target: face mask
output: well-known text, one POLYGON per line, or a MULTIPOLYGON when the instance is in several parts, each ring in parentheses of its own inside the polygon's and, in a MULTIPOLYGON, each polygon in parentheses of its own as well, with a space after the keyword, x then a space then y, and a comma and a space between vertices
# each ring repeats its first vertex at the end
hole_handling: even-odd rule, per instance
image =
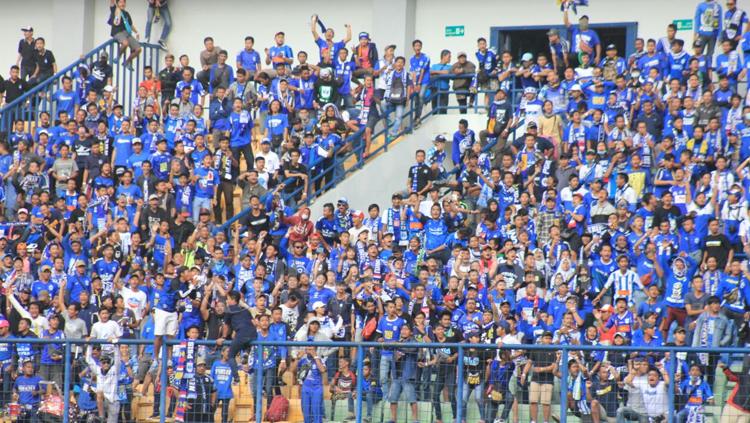
POLYGON ((744 116, 745 121, 746 120, 750 120, 750 113, 746 113, 744 116))
POLYGON ((308 214, 305 214, 301 215, 301 216, 303 220, 307 220, 309 217, 309 215, 308 214))

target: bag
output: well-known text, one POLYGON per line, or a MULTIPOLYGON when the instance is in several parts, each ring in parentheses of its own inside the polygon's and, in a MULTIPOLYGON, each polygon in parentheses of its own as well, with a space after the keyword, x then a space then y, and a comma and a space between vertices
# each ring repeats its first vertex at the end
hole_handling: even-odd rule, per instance
POLYGON ((368 320, 365 325, 362 331, 363 339, 364 340, 366 341, 371 339, 371 338, 374 334, 377 328, 377 319, 373 318, 369 320, 368 320))
POLYGON ((264 420, 271 422, 278 422, 287 420, 289 409, 289 401, 284 397, 280 395, 273 396, 273 398, 271 403, 266 412, 264 420))
POLYGON ((616 60, 612 59, 607 59, 604 64, 603 69, 603 78, 608 81, 614 81, 617 76, 617 64, 616 60))
POLYGON ((485 69, 480 69, 476 76, 477 82, 479 85, 483 85, 487 83, 490 79, 489 75, 485 69))
POLYGON ((504 397, 502 392, 494 389, 492 386, 489 386, 487 390, 487 398, 494 402, 499 402, 503 401, 504 397))
POLYGON ((396 105, 402 105, 406 104, 406 87, 401 77, 394 77, 391 84, 390 99, 390 103, 396 105))

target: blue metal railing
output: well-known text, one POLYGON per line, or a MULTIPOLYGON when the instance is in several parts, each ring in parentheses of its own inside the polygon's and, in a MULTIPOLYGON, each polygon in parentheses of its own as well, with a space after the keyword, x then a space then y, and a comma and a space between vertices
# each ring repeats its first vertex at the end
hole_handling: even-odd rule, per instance
MULTIPOLYGON (((500 346, 493 344, 439 343, 426 342, 420 343, 339 342, 285 341, 254 341, 251 346, 260 347, 277 347, 300 348, 310 346, 321 348, 356 348, 356 403, 355 414, 357 423, 361 423, 363 418, 362 411, 363 384, 362 371, 365 360, 365 350, 387 348, 450 349, 457 353, 459 358, 455 363, 457 380, 456 387, 456 398, 461 402, 463 397, 463 382, 464 362, 462 358, 467 350, 472 349, 546 351, 560 352, 558 363, 566 364, 559 367, 560 390, 559 395, 559 415, 562 422, 567 420, 567 399, 568 359, 572 352, 635 352, 669 354, 669 364, 666 369, 670 382, 668 392, 667 421, 672 423, 676 421, 675 392, 674 386, 677 360, 676 352, 686 352, 692 355, 700 353, 708 353, 737 356, 741 359, 750 352, 750 347, 699 348, 674 346, 642 347, 630 346, 511 344, 500 346)), ((111 340, 104 340, 17 338, 0 338, 0 342, 9 346, 13 351, 16 344, 29 344, 41 346, 48 344, 54 344, 64 348, 63 378, 64 412, 62 422, 68 423, 68 412, 74 382, 72 364, 72 349, 91 345, 112 344, 111 340)), ((254 404, 260 404, 255 409, 255 422, 262 422, 263 402, 263 356, 265 348, 255 348, 254 387, 254 404)), ((159 367, 160 406, 160 410, 167 410, 166 395, 168 385, 167 366, 159 367)), ((114 343, 131 346, 152 345, 152 340, 119 339, 114 343)), ((168 357, 168 347, 178 345, 180 341, 170 340, 163 343, 161 349, 161 357, 168 357)), ((210 347, 216 347, 214 340, 198 340, 195 344, 210 347)), ((459 405, 456 409, 455 421, 461 421, 467 416, 462 416, 463 408, 459 405)), ((164 422, 171 417, 162 411, 159 422, 164 422)), ((722 400, 718 400, 717 404, 721 405, 722 400)), ((717 369, 706 369, 713 372, 717 369)))
MULTIPOLYGON (((367 157, 362 157, 366 147, 363 128, 346 138, 345 145, 353 146, 345 154, 336 155, 331 159, 320 158, 308 166, 306 199, 296 206, 308 205, 319 196, 337 185, 350 174, 358 170, 381 152, 386 153, 391 143, 414 130, 414 94, 407 108, 405 108, 402 122, 403 128, 394 136, 390 135, 391 125, 390 113, 381 117, 383 124, 378 131, 372 134, 372 140, 384 137, 383 144, 373 150, 369 151, 367 157), (355 163, 347 168, 344 164, 354 158, 355 163)), ((462 74, 458 75, 440 75, 431 79, 430 91, 433 96, 441 94, 454 95, 464 95, 474 100, 469 104, 465 105, 438 105, 422 115, 420 121, 426 120, 442 111, 457 110, 472 110, 476 112, 485 109, 483 102, 483 95, 494 95, 495 91, 483 90, 443 90, 437 88, 439 81, 474 78, 474 74, 462 74)), ((235 222, 241 220, 251 211, 248 207, 219 226, 218 230, 225 231, 235 222)), ((511 108, 515 109, 521 89, 516 87, 514 79, 508 98, 511 102, 511 108)), ((304 186, 283 195, 283 199, 288 200, 300 196, 304 190, 304 186)), ((494 137, 482 150, 489 151, 498 142, 494 137)), ((422 100, 426 110, 430 105, 430 97, 422 100)), ((294 182, 296 178, 286 178, 283 183, 288 184, 294 182)), ((517 125, 512 131, 512 137, 515 138, 517 125)))
POLYGON ((143 78, 143 68, 147 65, 153 66, 155 76, 159 70, 161 48, 155 44, 142 43, 142 51, 133 62, 132 70, 125 67, 121 60, 116 63, 111 59, 116 58, 119 50, 118 44, 114 39, 110 39, 95 48, 71 64, 37 85, 20 97, 0 109, 0 132, 11 133, 15 121, 20 120, 36 125, 39 121, 40 112, 46 111, 50 113, 53 123, 57 116, 56 105, 51 101, 52 95, 62 86, 62 77, 67 76, 75 80, 74 76, 81 65, 85 65, 90 69, 92 64, 97 61, 102 53, 107 53, 112 67, 112 84, 116 91, 114 92, 117 103, 123 105, 126 116, 130 115, 133 103, 136 98, 138 85, 143 78))

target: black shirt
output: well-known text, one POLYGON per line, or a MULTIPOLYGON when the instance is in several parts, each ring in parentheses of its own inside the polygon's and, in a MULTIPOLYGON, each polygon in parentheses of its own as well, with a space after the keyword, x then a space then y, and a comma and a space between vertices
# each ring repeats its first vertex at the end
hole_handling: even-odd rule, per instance
POLYGON ((20 78, 14 81, 10 79, 5 80, 2 84, 2 88, 0 91, 5 92, 6 104, 11 102, 23 95, 23 94, 27 89, 27 83, 20 78))
POLYGON ((731 245, 727 237, 724 234, 720 233, 717 235, 708 234, 705 239, 705 249, 706 257, 714 257, 717 261, 717 269, 724 269, 727 263, 729 253, 731 249, 731 245))
MULTIPOLYGON (((657 208, 654 212, 653 223, 653 227, 658 227, 662 221, 670 221, 671 226, 673 219, 676 223, 676 219, 681 215, 680 211, 676 206, 672 205, 670 209, 666 209, 662 206, 657 208)), ((676 224, 672 226, 673 230, 676 224)))
POLYGON ((45 49, 44 52, 38 52, 34 57, 35 63, 39 68, 39 75, 51 75, 53 72, 53 66, 55 63, 55 59, 53 53, 50 51, 45 49))
POLYGON ((160 71, 158 75, 158 78, 161 84, 161 92, 163 96, 168 96, 169 98, 173 98, 177 83, 180 79, 180 72, 178 68, 172 67, 166 67, 160 71))
POLYGON ((33 70, 35 66, 34 57, 36 51, 35 48, 35 41, 33 38, 29 44, 25 39, 20 39, 18 47, 18 52, 21 57, 21 67, 27 69, 31 69, 33 70))
MULTIPOLYGON (((304 186, 304 182, 302 178, 295 177, 293 181, 285 185, 284 191, 287 193, 291 193, 304 186)), ((293 173, 307 174, 307 167, 301 164, 294 165, 290 162, 283 166, 283 171, 289 171, 293 173)), ((285 175, 283 179, 287 179, 285 175)))
POLYGON ((245 224, 251 232, 257 235, 262 231, 267 231, 270 227, 268 216, 266 212, 260 211, 256 216, 253 212, 249 212, 245 220, 245 224))
POLYGON ((132 19, 130 15, 127 11, 123 10, 121 12, 120 18, 115 18, 116 6, 110 6, 110 16, 108 22, 111 26, 111 37, 123 31, 127 31, 125 22, 127 20, 128 26, 132 28, 132 19))
POLYGON ((235 332, 235 337, 241 339, 246 339, 250 341, 257 339, 257 331, 252 322, 252 317, 249 311, 238 305, 228 305, 225 312, 224 319, 224 323, 229 326, 231 330, 235 332))
MULTIPOLYGON (((552 365, 556 359, 556 355, 555 351, 547 350, 535 350, 530 352, 530 358, 533 367, 546 367, 552 365)), ((554 374, 551 372, 532 372, 532 381, 543 384, 550 384, 554 383, 554 374)))
POLYGON ((411 182, 410 189, 415 192, 422 191, 427 185, 429 183, 431 174, 429 166, 423 163, 419 163, 410 167, 408 174, 408 178, 410 178, 411 182))

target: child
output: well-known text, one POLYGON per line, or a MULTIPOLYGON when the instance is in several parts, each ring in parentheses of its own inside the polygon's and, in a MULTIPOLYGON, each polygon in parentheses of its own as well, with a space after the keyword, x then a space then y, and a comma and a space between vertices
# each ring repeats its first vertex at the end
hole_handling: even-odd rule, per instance
POLYGON ((348 414, 346 420, 354 419, 354 394, 353 390, 356 385, 356 375, 349 369, 350 361, 346 356, 339 359, 339 369, 335 374, 332 382, 330 386, 331 394, 331 420, 335 421, 336 404, 337 400, 347 400, 348 404, 348 414))
POLYGON ((678 387, 679 393, 683 398, 684 407, 677 413, 677 420, 681 422, 690 423, 702 423, 706 420, 703 413, 704 409, 704 404, 713 404, 714 400, 711 388, 708 384, 702 377, 702 370, 700 364, 694 364, 690 366, 689 377, 681 381, 678 387))
POLYGON ((221 351, 221 358, 213 363, 210 374, 214 382, 214 387, 217 394, 217 403, 222 402, 221 415, 221 423, 227 423, 229 420, 229 403, 233 397, 232 384, 232 377, 231 367, 229 364, 229 347, 224 347, 221 351))

